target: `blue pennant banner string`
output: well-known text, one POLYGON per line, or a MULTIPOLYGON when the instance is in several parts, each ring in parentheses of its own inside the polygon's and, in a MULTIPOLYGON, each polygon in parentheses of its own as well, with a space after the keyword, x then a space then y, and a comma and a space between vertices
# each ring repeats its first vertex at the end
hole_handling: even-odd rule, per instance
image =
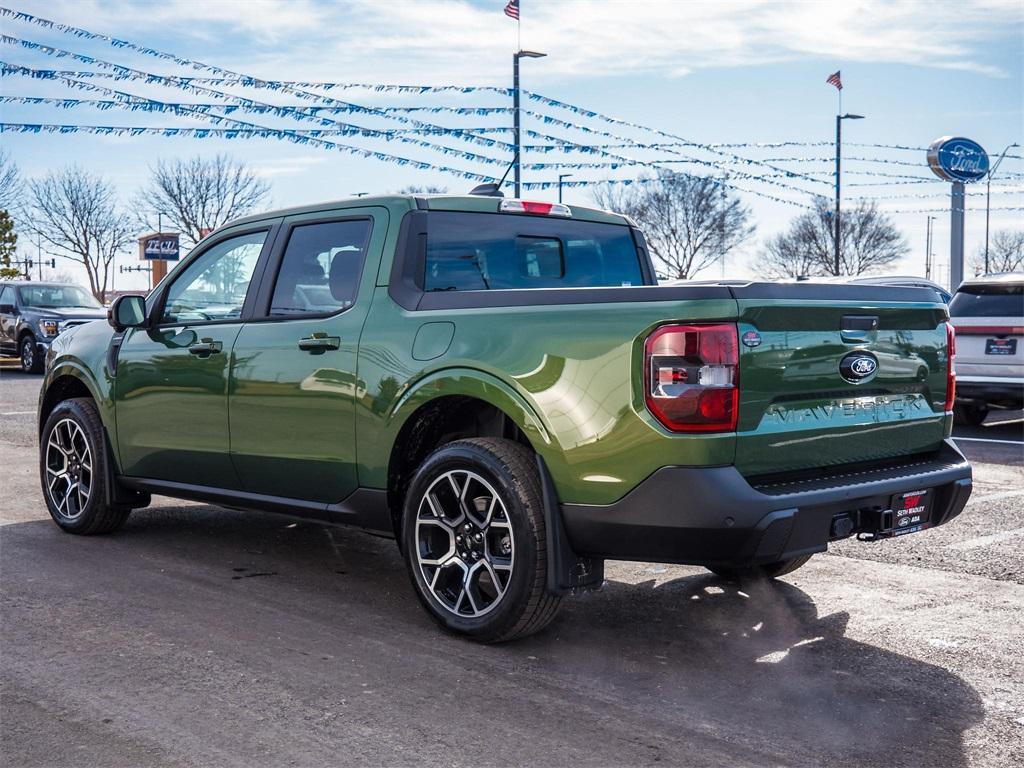
MULTIPOLYGON (((268 88, 275 90, 317 88, 326 90, 343 89, 363 89, 375 91, 418 94, 451 92, 466 93, 484 91, 508 95, 512 89, 489 86, 440 86, 322 82, 306 81, 275 81, 252 77, 220 67, 192 60, 128 41, 0 6, 0 16, 80 38, 103 41, 116 48, 132 50, 141 54, 173 62, 181 66, 214 74, 217 78, 190 78, 194 80, 268 88)), ((791 142, 728 144, 701 144, 641 124, 629 122, 532 92, 522 91, 530 98, 550 106, 602 121, 659 134, 679 141, 682 145, 697 147, 710 151, 732 148, 757 148, 765 146, 825 146, 829 142, 791 142)), ((874 144, 853 144, 859 146, 915 151, 925 151, 922 147, 874 144)), ((754 159, 732 156, 738 162, 758 163, 754 159)), ((1018 155, 1007 155, 1013 159, 1024 159, 1018 155)), ((315 98, 316 94, 306 94, 306 98, 315 98)))
POLYGON ((160 128, 113 126, 92 126, 48 124, 0 123, 0 132, 29 133, 56 133, 60 134, 85 133, 100 135, 123 136, 157 135, 169 137, 177 136, 195 138, 210 138, 215 137, 228 139, 247 138, 276 138, 299 144, 309 144, 395 164, 444 173, 458 177, 483 182, 495 182, 496 178, 464 170, 442 166, 367 149, 332 142, 290 131, 243 124, 242 128, 233 129, 211 128, 160 128))
MULTIPOLYGON (((646 167, 674 172, 674 170, 665 168, 660 162, 644 161, 584 145, 579 145, 569 140, 541 133, 529 131, 533 137, 567 146, 572 146, 574 151, 603 157, 613 161, 607 167, 616 168, 623 166, 641 165, 646 167)), ((730 169, 729 174, 756 181, 762 182, 804 195, 821 196, 814 192, 777 180, 770 174, 752 173, 730 169)), ((707 160, 695 158, 681 153, 675 153, 682 156, 683 160, 676 162, 688 162, 721 171, 721 164, 707 160)), ((785 169, 780 169, 775 173, 790 180, 795 176, 819 184, 826 183, 821 180, 813 178, 805 174, 796 174, 785 169)), ((563 121, 552 119, 557 123, 571 127, 563 121)), ((543 116, 527 112, 531 115, 542 118, 543 116)))
MULTIPOLYGON (((93 57, 5 35, 0 35, 0 43, 19 46, 59 58, 68 57, 78 61, 120 73, 130 79, 177 88, 201 95, 211 96, 247 106, 257 105, 272 110, 274 106, 228 93, 184 82, 174 76, 165 76, 133 69, 93 57)), ((344 106, 368 115, 373 115, 415 127, 430 128, 442 127, 435 124, 417 120, 397 113, 385 113, 376 108, 359 105, 288 87, 281 90, 306 99, 314 99, 328 106, 344 106)), ((452 137, 459 140, 491 147, 500 146, 505 143, 483 137, 478 137, 467 132, 452 137)), ((312 116, 289 113, 297 119, 314 119, 325 125, 338 122, 325 118, 312 118, 312 116)), ((447 154, 449 149, 441 145, 437 145, 440 152, 447 154)), ((511 143, 502 148, 511 149, 511 143)), ((93 84, 92 88, 102 88, 93 84)))
MULTIPOLYGON (((800 179, 820 183, 819 179, 814 179, 805 174, 729 153, 725 153, 712 149, 709 145, 683 140, 670 134, 664 134, 683 142, 688 147, 705 151, 709 151, 713 154, 727 157, 734 163, 744 164, 750 166, 762 166, 783 174, 792 179, 800 179)), ((580 124, 571 123, 549 115, 529 110, 523 110, 523 113, 536 119, 545 124, 553 125, 566 129, 579 131, 591 135, 597 135, 621 142, 631 142, 629 138, 616 134, 591 128, 580 124)), ((569 140, 561 139, 555 139, 561 143, 573 147, 578 151, 588 151, 579 148, 586 145, 581 145, 569 140)), ((665 150, 684 157, 690 157, 682 152, 667 149, 665 150)), ((793 187, 805 194, 817 195, 817 193, 793 187)), ((789 186, 778 182, 773 182, 778 186, 789 186)), ((719 163, 713 166, 720 167, 719 163)), ((584 113, 590 112, 584 109, 584 113)))
MULTIPOLYGON (((0 96, 0 103, 14 103, 48 105, 66 108, 74 106, 89 106, 101 109, 109 109, 114 103, 97 100, 81 100, 40 97, 12 96, 0 96)), ((283 116, 289 116, 296 113, 314 115, 321 113, 337 114, 361 111, 346 107, 293 105, 269 105, 265 107, 252 105, 251 110, 255 113, 271 113, 283 116)), ((421 109, 440 112, 450 111, 455 114, 468 115, 491 115, 493 110, 506 108, 484 108, 480 110, 475 108, 413 107, 382 107, 381 111, 421 109)), ((183 106, 201 109, 219 109, 227 114, 239 110, 239 105, 233 105, 214 103, 178 103, 183 106)), ((459 128, 455 130, 478 132, 511 132, 511 127, 499 126, 483 128, 459 128)), ((409 132, 428 131, 433 129, 400 129, 409 132)), ((441 132, 453 130, 449 128, 439 128, 441 132)), ((40 72, 59 72, 51 70, 36 70, 40 72)))
POLYGON ((512 89, 487 86, 434 86, 391 84, 374 84, 286 81, 270 81, 245 75, 213 65, 191 60, 126 40, 91 32, 85 29, 61 23, 4 7, 0 7, 0 15, 9 18, 80 38, 105 42, 116 48, 132 50, 138 53, 172 62, 184 67, 216 74, 218 78, 191 78, 195 80, 215 81, 219 84, 236 84, 257 87, 292 86, 301 88, 314 87, 331 90, 350 89, 363 89, 375 91, 417 94, 436 93, 468 93, 484 91, 509 95, 512 89))
MULTIPOLYGON (((316 140, 321 135, 336 135, 338 131, 324 130, 312 130, 300 132, 260 127, 226 128, 106 126, 35 123, 0 123, 0 133, 61 134, 81 133, 94 135, 124 137, 155 136, 201 139, 216 138, 229 140, 240 139, 281 139, 301 144, 309 143, 352 153, 365 157, 411 166, 425 170, 433 170, 476 181, 494 181, 494 178, 456 169, 447 168, 345 145, 316 140)), ((737 186, 713 177, 702 177, 711 179, 715 186, 755 195, 777 202, 802 208, 810 208, 805 204, 737 186)), ((563 181, 563 186, 581 187, 605 184, 626 185, 656 181, 651 178, 633 179, 563 181)), ((530 182, 523 185, 527 189, 537 190, 555 188, 558 182, 530 182)))
MULTIPOLYGON (((315 122, 322 126, 351 129, 361 129, 380 136, 415 145, 448 155, 471 159, 490 164, 507 164, 506 160, 472 153, 432 142, 401 135, 389 135, 379 129, 371 129, 331 119, 312 116, 293 112, 290 108, 280 107, 234 96, 196 86, 189 86, 193 89, 235 102, 242 111, 254 109, 261 113, 268 112, 279 116, 315 122)), ((0 62, 0 75, 17 74, 40 79, 52 79, 79 89, 113 96, 117 101, 132 104, 150 104, 155 110, 165 103, 152 99, 147 99, 88 82, 59 76, 50 77, 47 70, 37 70, 0 62)), ((503 148, 511 145, 496 139, 464 133, 458 130, 450 130, 446 135, 454 138, 473 137, 474 143, 481 143, 487 146, 503 148)), ((133 74, 149 82, 161 82, 168 79, 162 76, 130 70, 133 74)), ((206 115, 211 119, 223 120, 228 118, 219 117, 206 110, 189 109, 178 112, 182 114, 206 115)), ((418 127, 441 128, 433 124, 404 120, 404 124, 411 122, 418 127)), ((4 36, 0 36, 0 42, 4 42, 4 36)))
MULTIPOLYGON (((178 64, 224 77, 244 78, 248 76, 219 67, 190 60, 124 40, 114 38, 9 9, 0 7, 0 15, 6 15, 20 21, 59 31, 73 36, 104 41, 115 47, 131 49, 143 54, 173 61, 178 64)), ((522 91, 529 97, 551 106, 615 124, 632 127, 661 135, 674 140, 689 143, 688 139, 655 129, 606 116, 600 113, 546 97, 529 91, 522 91)), ((705 144, 691 143, 695 147, 729 157, 735 161, 755 165, 764 165, 772 170, 791 173, 787 170, 719 150, 705 144)), ((277 83, 278 88, 303 98, 322 99, 319 95, 303 89, 277 83)), ((127 69, 113 65, 115 71, 127 69)), ((86 63, 100 64, 98 60, 86 63)), ((629 140, 622 137, 612 137, 621 140, 629 140)), ((265 82, 255 78, 250 78, 254 81, 265 82)), ((795 178, 801 175, 793 173, 795 178)), ((571 128, 578 127, 567 124, 571 128)))
MULTIPOLYGON (((612 186, 630 186, 636 184, 654 183, 659 179, 647 177, 630 179, 594 180, 562 180, 561 187, 577 188, 607 185, 612 186)), ((731 189, 735 191, 756 195, 783 204, 807 210, 813 210, 812 207, 800 202, 774 196, 748 189, 742 188, 713 177, 701 177, 711 179, 715 186, 731 189)), ((559 181, 545 181, 543 182, 525 182, 521 185, 528 190, 547 190, 559 187, 559 181)))
MULTIPOLYGON (((132 69, 91 57, 3 35, 0 42, 32 48, 57 57, 68 56, 87 63, 110 68, 133 79, 140 79, 146 82, 178 86, 176 79, 132 69)), ((255 106, 262 110, 286 114, 297 119, 312 119, 324 125, 338 125, 344 128, 351 128, 355 126, 327 119, 297 114, 282 108, 195 85, 188 85, 184 89, 204 95, 210 95, 239 103, 243 109, 255 106)), ((474 154, 406 136, 389 136, 399 141, 411 143, 446 154, 489 164, 504 164, 503 160, 474 154)), ((71 78, 56 77, 56 79, 72 86, 114 95, 121 101, 127 101, 136 104, 143 102, 155 109, 160 109, 163 102, 142 98, 71 78)), ((744 173, 742 177, 778 186, 805 194, 814 194, 768 177, 744 173)), ((226 120, 248 127, 262 127, 217 116, 207 111, 189 109, 177 113, 198 114, 218 124, 226 120)), ((601 155, 630 164, 665 170, 663 166, 607 153, 602 150, 601 155)), ((510 144, 483 137, 473 136, 474 142, 483 142, 490 146, 504 146, 511 149, 510 144)), ((421 126, 438 127, 405 118, 397 118, 402 122, 421 126)), ((553 119, 557 124, 571 128, 577 127, 564 121, 553 119)), ((717 170, 716 164, 706 161, 695 161, 717 170)), ((45 77, 42 71, 31 71, 34 77, 45 77)), ((457 137, 473 134, 452 133, 457 137)), ((28 69, 23 67, 15 69, 20 73, 28 69)), ((564 141, 555 137, 546 137, 550 140, 564 141)), ((791 172, 785 172, 791 176, 802 176, 791 172)), ((345 102, 339 102, 345 106, 352 106, 345 102)))
MULTIPOLYGON (((723 151, 711 144, 695 142, 684 137, 657 129, 604 115, 600 113, 560 101, 529 91, 522 91, 529 98, 549 106, 562 109, 591 118, 618 125, 644 131, 665 137, 690 147, 703 150, 720 156, 727 157, 736 162, 754 165, 761 165, 776 171, 791 173, 795 178, 803 175, 783 168, 779 168, 765 162, 723 151)), ((628 138, 604 132, 594 131, 597 135, 604 135, 615 140, 628 141, 628 138)), ((560 123, 556 118, 547 116, 545 122, 560 123)))
MULTIPOLYGON (((30 68, 11 65, 0 62, 0 75, 14 73, 42 79, 52 79, 75 87, 116 97, 115 105, 131 110, 161 111, 188 116, 195 116, 219 124, 227 122, 245 129, 268 130, 265 126, 259 126, 214 114, 210 111, 196 110, 188 107, 174 106, 152 99, 148 99, 72 78, 55 76, 49 71, 34 70, 30 68)), ((319 138, 290 131, 281 131, 265 135, 303 143, 312 141, 334 145, 319 138)), ((414 143, 425 143, 430 146, 429 142, 402 136, 392 137, 375 130, 373 135, 414 143)), ((622 161, 624 165, 644 164, 631 158, 625 158, 602 151, 598 153, 622 161)), ((735 172, 742 178, 779 184, 775 180, 740 172, 735 172)), ((462 150, 446 149, 449 153, 467 159, 482 158, 478 155, 470 155, 462 150)), ((741 190, 773 200, 783 199, 757 191, 741 190)), ((718 170, 713 162, 694 159, 696 163, 718 170)), ((505 164, 501 160, 486 158, 482 161, 494 164, 505 164)), ((405 158, 400 158, 400 165, 415 162, 405 158)), ((647 163, 647 167, 664 170, 664 168, 647 163)), ((452 169, 456 176, 464 172, 452 169)), ((272 105, 257 105, 262 108, 270 108, 272 105)), ((344 127, 355 128, 359 127, 340 124, 344 127)), ((793 188, 800 193, 805 191, 793 188)), ((732 185, 722 183, 727 187, 732 185)))

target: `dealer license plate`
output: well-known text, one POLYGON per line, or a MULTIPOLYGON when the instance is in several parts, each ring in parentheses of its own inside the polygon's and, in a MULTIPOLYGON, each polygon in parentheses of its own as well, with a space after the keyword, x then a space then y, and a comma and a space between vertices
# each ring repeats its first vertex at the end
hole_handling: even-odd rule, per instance
POLYGON ((1001 339, 991 338, 986 340, 985 355, 996 355, 1011 356, 1016 354, 1017 344, 1017 339, 1001 339))
POLYGON ((930 488, 893 495, 891 503, 893 514, 893 535, 898 536, 922 530, 929 526, 931 505, 933 496, 930 488))

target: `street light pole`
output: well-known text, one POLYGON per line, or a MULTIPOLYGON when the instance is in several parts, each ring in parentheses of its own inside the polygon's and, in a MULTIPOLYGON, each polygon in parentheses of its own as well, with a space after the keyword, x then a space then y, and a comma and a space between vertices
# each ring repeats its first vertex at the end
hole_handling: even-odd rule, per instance
POLYGON ((513 54, 513 112, 514 154, 513 162, 514 174, 514 198, 521 198, 521 125, 520 102, 520 84, 519 63, 521 58, 541 58, 547 55, 539 52, 524 50, 520 50, 513 54))
POLYGON ((991 167, 986 177, 986 212, 985 235, 984 262, 984 273, 989 274, 989 242, 991 181, 992 177, 1010 149, 1011 148, 1020 146, 1016 143, 1012 143, 1004 149, 996 163, 991 167))
POLYGON ((561 203, 563 202, 563 180, 574 175, 572 174, 559 174, 558 179, 558 202, 561 203))
POLYGON ((839 276, 841 268, 841 147, 841 122, 845 119, 863 119, 863 115, 849 114, 836 115, 835 165, 835 208, 834 235, 835 239, 834 252, 834 275, 839 276))
POLYGON ((930 215, 927 216, 926 237, 925 271, 925 278, 930 280, 931 276, 932 242, 932 223, 936 217, 930 215))

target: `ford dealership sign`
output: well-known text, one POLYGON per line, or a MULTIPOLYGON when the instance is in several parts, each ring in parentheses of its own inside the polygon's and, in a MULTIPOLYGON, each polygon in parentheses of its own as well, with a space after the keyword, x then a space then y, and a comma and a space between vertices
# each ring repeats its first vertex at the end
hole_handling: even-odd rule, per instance
POLYGON ((943 137, 932 143, 927 152, 928 163, 935 174, 945 181, 956 182, 975 182, 984 178, 989 170, 989 157, 983 148, 972 140, 961 137, 943 137))

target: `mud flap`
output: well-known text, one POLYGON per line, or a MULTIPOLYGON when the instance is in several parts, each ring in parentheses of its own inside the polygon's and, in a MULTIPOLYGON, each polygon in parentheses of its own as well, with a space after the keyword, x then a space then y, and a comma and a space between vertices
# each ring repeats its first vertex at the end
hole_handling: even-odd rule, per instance
POLYGON ((117 506, 135 509, 148 506, 152 500, 149 492, 134 490, 126 487, 120 483, 114 470, 115 464, 110 439, 104 426, 104 449, 106 456, 105 501, 107 505, 113 507, 117 506))
POLYGON ((598 588, 604 582, 604 560, 578 556, 573 549, 564 528, 561 511, 550 474, 542 457, 537 454, 536 459, 540 479, 545 520, 547 552, 547 590, 553 594, 562 595, 572 592, 598 588))

